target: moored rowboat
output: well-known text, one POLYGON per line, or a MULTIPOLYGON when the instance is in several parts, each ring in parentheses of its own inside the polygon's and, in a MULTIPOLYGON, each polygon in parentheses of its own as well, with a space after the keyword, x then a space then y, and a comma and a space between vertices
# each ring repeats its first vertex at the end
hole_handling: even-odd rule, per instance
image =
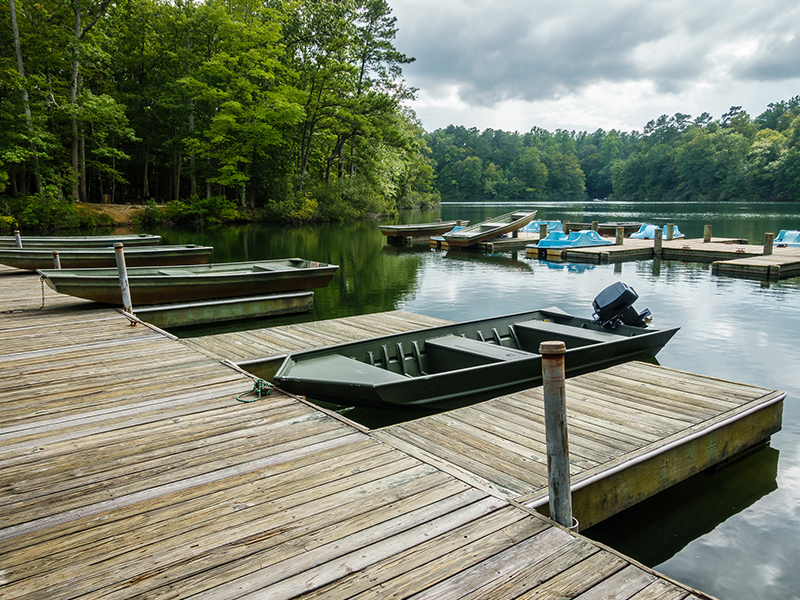
MULTIPOLYGON (((123 243, 125 247, 136 246, 151 246, 158 245, 160 241, 160 236, 147 234, 133 234, 129 235, 91 236, 21 236, 22 248, 50 248, 54 249, 73 248, 109 247, 118 242, 123 243)), ((17 247, 16 236, 0 236, 0 248, 7 247, 17 247)))
POLYGON ((525 227, 535 216, 538 211, 528 212, 516 211, 501 215, 461 229, 444 234, 443 238, 449 247, 467 247, 513 232, 525 227))
MULTIPOLYGON (((560 340, 566 343, 565 366, 568 377, 632 360, 651 358, 672 338, 678 328, 659 330, 641 326, 649 311, 637 315, 630 304, 631 287, 622 290, 606 289, 595 301, 612 308, 612 314, 593 320, 570 315, 556 308, 552 308, 448 325, 290 354, 286 357, 273 379, 283 390, 340 405, 382 408, 449 408, 479 401, 540 385, 542 378, 541 356, 538 352, 540 342, 560 340)), ((246 369, 259 374, 259 361, 247 361, 246 369)))
MULTIPOLYGON (((159 267, 136 267, 126 269, 133 306, 250 296, 323 287, 329 284, 338 266, 295 258, 290 259, 159 267)), ((38 271, 49 286, 58 292, 90 300, 118 305, 122 305, 118 269, 49 269, 38 271)))
POLYGON ((381 225, 380 228, 382 234, 387 237, 426 237, 440 235, 449 231, 458 226, 464 226, 468 224, 468 221, 448 221, 444 222, 440 222, 394 225, 381 225))
MULTIPOLYGON (((213 247, 194 245, 166 245, 162 246, 123 248, 127 266, 179 265, 208 263, 213 247)), ((114 247, 108 248, 69 248, 57 249, 61 267, 67 269, 90 268, 108 268, 116 266, 116 253, 114 247)), ((0 263, 16 268, 29 270, 48 269, 54 266, 53 249, 45 248, 0 248, 0 263)))

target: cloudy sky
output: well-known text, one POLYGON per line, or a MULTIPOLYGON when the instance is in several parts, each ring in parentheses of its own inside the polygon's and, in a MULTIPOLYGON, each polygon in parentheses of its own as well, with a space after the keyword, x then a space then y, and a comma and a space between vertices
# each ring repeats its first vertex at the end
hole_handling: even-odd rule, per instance
POLYGON ((742 106, 754 118, 766 109, 768 104, 800 95, 800 2, 779 0, 388 0, 399 29, 395 44, 398 50, 418 60, 403 69, 407 82, 420 90, 412 106, 428 131, 451 124, 525 132, 536 126, 552 130, 641 130, 646 123, 662 114, 689 113, 693 118, 706 111, 717 119, 732 106, 742 106))

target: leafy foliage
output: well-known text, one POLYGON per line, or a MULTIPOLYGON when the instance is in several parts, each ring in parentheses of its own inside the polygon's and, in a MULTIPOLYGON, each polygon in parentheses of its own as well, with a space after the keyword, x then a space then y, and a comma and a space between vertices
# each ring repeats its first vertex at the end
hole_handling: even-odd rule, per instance
POLYGON ((788 101, 770 104, 768 110, 754 120, 737 105, 715 120, 707 112, 694 119, 688 114, 663 115, 647 123, 641 133, 598 130, 592 133, 557 130, 554 134, 538 127, 525 134, 451 126, 425 135, 434 165, 435 188, 446 198, 529 200, 571 198, 617 198, 631 200, 791 200, 800 194, 800 100, 800 95, 788 101))
MULTIPOLYGON (((24 71, 18 69, 13 53, 0 53, 0 192, 25 198, 47 186, 55 186, 64 199, 168 203, 162 210, 150 207, 147 219, 176 222, 220 223, 258 212, 289 221, 348 218, 376 210, 393 213, 397 206, 434 201, 437 196, 431 188, 432 167, 424 155, 421 126, 401 103, 415 95, 402 79, 402 66, 414 60, 395 49, 396 21, 386 0, 316 0, 312 2, 273 0, 246 4, 206 0, 199 2, 148 0, 18 3, 18 26, 24 71)), ((2 47, 14 48, 10 27, 0 27, 2 47)))

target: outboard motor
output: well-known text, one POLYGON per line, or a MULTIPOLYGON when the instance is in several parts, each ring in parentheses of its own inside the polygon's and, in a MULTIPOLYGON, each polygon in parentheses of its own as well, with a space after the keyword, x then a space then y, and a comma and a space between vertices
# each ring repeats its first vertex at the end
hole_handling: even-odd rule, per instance
POLYGON ((615 327, 620 323, 633 326, 646 327, 646 320, 651 314, 647 308, 639 314, 631 305, 639 298, 634 289, 622 282, 616 282, 606 288, 597 295, 592 304, 594 311, 594 322, 600 324, 604 327, 615 327))

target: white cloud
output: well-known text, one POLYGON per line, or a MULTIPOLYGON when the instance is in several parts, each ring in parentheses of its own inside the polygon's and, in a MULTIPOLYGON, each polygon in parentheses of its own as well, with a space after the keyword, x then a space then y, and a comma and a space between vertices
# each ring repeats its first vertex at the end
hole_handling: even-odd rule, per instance
POLYGON ((755 117, 771 103, 800 94, 800 7, 783 0, 726 0, 647 2, 640 0, 601 0, 590 2, 538 0, 526 3, 513 0, 390 0, 399 30, 396 42, 398 49, 418 59, 404 70, 410 84, 420 89, 419 99, 411 105, 429 130, 453 123, 470 127, 528 131, 533 125, 552 129, 639 129, 662 114, 687 113, 696 116, 706 111, 719 118, 731 105, 741 105, 755 117))

